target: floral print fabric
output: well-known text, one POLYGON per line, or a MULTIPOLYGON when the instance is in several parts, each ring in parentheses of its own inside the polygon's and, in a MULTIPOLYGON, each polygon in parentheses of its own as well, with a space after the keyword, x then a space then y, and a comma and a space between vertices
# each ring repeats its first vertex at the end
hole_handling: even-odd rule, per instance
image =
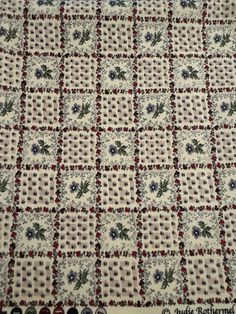
POLYGON ((0 254, 0 307, 25 306, 85 306, 155 308, 176 304, 225 304, 236 301, 236 239, 236 88, 236 7, 233 0, 3 0, 0 7, 0 254))

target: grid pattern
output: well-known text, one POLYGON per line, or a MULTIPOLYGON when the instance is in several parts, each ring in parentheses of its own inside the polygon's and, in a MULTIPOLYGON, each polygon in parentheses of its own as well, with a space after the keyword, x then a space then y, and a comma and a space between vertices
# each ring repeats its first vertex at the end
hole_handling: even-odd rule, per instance
POLYGON ((158 306, 166 304, 228 303, 236 301, 233 257, 235 253, 236 163, 236 88, 236 32, 234 0, 91 0, 87 1, 31 0, 3 0, 0 10, 0 170, 0 306, 12 306, 16 304, 55 305, 62 301, 62 305, 111 306, 158 306))

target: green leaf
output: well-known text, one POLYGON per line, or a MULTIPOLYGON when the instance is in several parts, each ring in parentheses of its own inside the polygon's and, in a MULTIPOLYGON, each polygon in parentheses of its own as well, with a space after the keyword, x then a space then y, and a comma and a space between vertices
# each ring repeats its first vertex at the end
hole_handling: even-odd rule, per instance
POLYGON ((161 289, 166 289, 169 285, 169 284, 173 282, 174 280, 173 273, 174 275, 174 269, 168 269, 170 270, 165 269, 164 279, 162 285, 161 289))
POLYGON ((46 79, 52 79, 52 70, 48 69, 44 72, 43 77, 46 79))
POLYGON ((90 32, 92 31, 88 30, 83 30, 81 38, 79 42, 79 45, 83 45, 86 41, 90 40, 90 32))
POLYGON ((115 145, 119 147, 122 146, 122 142, 120 141, 115 141, 115 145))
POLYGON ((153 118, 157 118, 160 114, 164 112, 164 103, 159 103, 161 104, 157 104, 156 107, 155 111, 153 115, 153 118))
POLYGON ((125 7, 126 6, 125 1, 126 0, 117 0, 116 4, 121 7, 125 7))
POLYGON ((117 226, 118 230, 122 230, 123 228, 123 224, 121 223, 116 223, 116 228, 117 226))
POLYGON ((118 152, 119 155, 127 156, 127 151, 126 153, 127 146, 123 145, 119 147, 117 152, 118 152))
POLYGON ((80 185, 79 190, 76 196, 76 198, 81 198, 83 195, 84 194, 88 192, 89 191, 88 187, 89 185, 89 181, 86 180, 85 182, 82 181, 80 185))
POLYGON ((190 78, 194 79, 198 79, 199 78, 197 74, 198 74, 198 71, 197 70, 193 70, 190 74, 190 78))
POLYGON ((230 107, 228 112, 228 116, 232 116, 236 111, 236 101, 232 102, 230 102, 230 107))
POLYGON ((4 179, 1 181, 0 182, 0 192, 3 193, 7 190, 7 186, 8 180, 4 179))
POLYGON ((12 28, 10 27, 5 37, 5 41, 10 42, 8 41, 12 41, 11 40, 16 38, 17 30, 17 28, 12 28))
POLYGON ((151 45, 151 46, 155 46, 157 43, 161 41, 161 37, 162 33, 160 32, 156 33, 155 31, 154 35, 151 45))
POLYGON ((84 270, 82 271, 80 270, 76 284, 74 288, 75 290, 79 290, 82 286, 83 285, 87 283, 88 281, 87 277, 88 275, 88 270, 84 270))
POLYGON ((84 117, 84 116, 90 112, 89 110, 90 104, 88 103, 84 104, 82 104, 81 110, 78 117, 80 119, 84 117))
POLYGON ((123 228, 120 233, 119 236, 121 240, 129 240, 129 237, 127 233, 129 232, 129 229, 125 228, 123 228))
POLYGON ((37 230, 36 231, 40 229, 40 224, 38 223, 33 223, 33 228, 37 230))
POLYGON ((207 237, 208 238, 212 238, 211 232, 210 232, 212 228, 208 226, 206 226, 202 231, 202 236, 206 238, 207 237))
POLYGON ((124 71, 120 71, 117 75, 117 79, 122 80, 126 80, 125 74, 127 73, 124 71))
POLYGON ((168 191, 168 180, 163 180, 165 181, 160 181, 159 189, 157 193, 157 197, 161 197, 164 193, 168 191))
POLYGON ((1 104, 2 106, 2 108, 0 108, 0 116, 4 116, 8 113, 10 113, 13 109, 14 102, 11 100, 7 101, 6 99, 5 103, 1 104))
POLYGON ((120 73, 121 69, 120 67, 116 66, 115 69, 116 72, 120 73))
POLYGON ((188 5, 189 9, 190 8, 196 9, 197 8, 196 5, 196 0, 189 0, 188 5))
POLYGON ((221 42, 220 47, 224 47, 226 44, 230 42, 230 34, 223 34, 221 42))
POLYGON ((205 222, 201 221, 199 221, 198 224, 200 227, 200 228, 204 229, 205 227, 205 222))

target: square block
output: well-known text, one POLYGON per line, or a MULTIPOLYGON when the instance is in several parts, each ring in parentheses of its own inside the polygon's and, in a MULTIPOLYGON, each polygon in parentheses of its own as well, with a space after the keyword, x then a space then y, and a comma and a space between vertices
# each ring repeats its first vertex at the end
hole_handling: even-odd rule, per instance
POLYGON ((131 257, 127 258, 123 257, 119 257, 119 259, 111 258, 108 259, 102 258, 101 265, 101 281, 102 285, 101 288, 101 292, 103 300, 108 301, 112 300, 115 301, 126 301, 131 300, 135 302, 139 299, 139 284, 138 261, 131 257))
POLYGON ((207 27, 207 39, 208 53, 217 54, 229 54, 233 55, 235 53, 236 49, 236 30, 235 26, 227 25, 228 24, 224 25, 216 25, 207 27))
POLYGON ((122 252, 127 252, 131 253, 132 251, 136 251, 137 247, 136 245, 137 235, 137 225, 136 218, 137 220, 136 214, 132 213, 127 213, 123 212, 115 213, 105 212, 107 213, 101 214, 100 227, 100 235, 101 251, 106 252, 112 252, 112 253, 117 251, 122 252))
POLYGON ((3 168, 0 172, 0 207, 3 207, 8 206, 13 203, 13 199, 15 191, 15 171, 11 170, 3 170, 3 168))
POLYGON ((203 53, 202 32, 202 26, 198 24, 191 23, 187 22, 189 23, 174 23, 173 28, 173 52, 177 54, 199 54, 203 53))
POLYGON ((78 53, 93 53, 96 48, 96 21, 88 20, 73 19, 65 22, 65 51, 71 53, 75 52, 78 53))
POLYGON ((89 57, 70 57, 65 59, 65 69, 64 73, 65 73, 64 83, 66 88, 92 89, 95 89, 96 85, 96 67, 97 69, 96 59, 89 57))
POLYGON ((109 94, 107 95, 102 95, 101 104, 101 123, 103 127, 130 127, 134 126, 134 115, 133 96, 129 94, 120 94, 112 95, 114 94, 109 94))
POLYGON ((49 131, 26 131, 24 135, 23 146, 23 153, 22 155, 23 163, 28 164, 43 164, 47 165, 56 163, 57 145, 57 133, 49 131))
POLYGON ((82 127, 90 128, 96 125, 96 94, 70 94, 65 96, 64 101, 64 125, 71 127, 76 126, 74 127, 84 128, 82 127))
POLYGON ((229 169, 221 170, 219 171, 220 181, 220 187, 222 202, 225 205, 232 205, 236 203, 236 170, 233 168, 229 169))
POLYGON ((150 252, 164 250, 166 251, 171 250, 175 250, 178 245, 178 217, 176 212, 170 212, 161 211, 157 212, 147 212, 142 215, 142 237, 143 249, 150 252))
POLYGON ((14 0, 3 0, 1 3, 0 13, 3 14, 5 13, 13 15, 15 14, 17 15, 21 15, 23 14, 24 2, 23 0, 18 0, 17 2, 14 0))
POLYGON ((120 16, 131 16, 132 14, 132 0, 101 0, 101 3, 102 15, 110 15, 115 16, 113 15, 120 16))
POLYGON ((21 78, 21 73, 23 62, 23 60, 21 56, 16 56, 1 52, 0 55, 0 85, 5 86, 20 88, 21 78))
POLYGON ((89 2, 86 0, 79 0, 81 1, 73 0, 69 0, 71 1, 66 1, 64 5, 64 10, 65 14, 72 15, 92 15, 92 16, 96 15, 96 0, 89 0, 89 2))
POLYGON ((1 211, 0 214, 0 236, 1 240, 0 245, 0 252, 2 252, 6 253, 9 251, 9 247, 11 235, 11 228, 13 220, 12 217, 12 213, 7 212, 5 211, 1 211))
POLYGON ((164 127, 171 123, 171 117, 172 109, 170 105, 170 94, 168 93, 160 93, 156 94, 150 94, 138 97, 139 113, 139 122, 140 126, 147 127, 164 127))
POLYGON ((231 256, 228 260, 230 271, 230 282, 232 286, 232 291, 234 299, 236 296, 236 258, 234 255, 232 258, 231 256))
POLYGON ((26 77, 27 85, 28 87, 37 88, 59 88, 59 58, 53 57, 29 57, 27 60, 27 79, 26 77))
POLYGON ((15 164, 17 155, 17 148, 19 140, 19 132, 5 129, 0 129, 0 163, 3 164, 15 164))
POLYGON ((101 49, 102 53, 109 54, 109 53, 114 54, 129 54, 133 53, 133 30, 132 32, 133 23, 128 21, 129 20, 119 20, 117 21, 102 21, 101 26, 101 49))
POLYGON ((125 165, 129 166, 134 164, 134 132, 106 132, 101 134, 101 165, 125 165))
POLYGON ((1 91, 0 94, 0 122, 1 126, 12 126, 19 123, 20 103, 20 94, 21 93, 8 91, 6 92, 1 91))
POLYGON ((179 58, 174 60, 174 65, 173 63, 174 71, 174 76, 175 86, 178 88, 204 88, 205 86, 204 60, 205 59, 188 58, 182 59, 184 58, 179 58))
POLYGON ((41 127, 44 126, 54 126, 59 125, 59 94, 43 92, 44 93, 27 93, 26 96, 24 110, 25 108, 25 124, 30 127, 35 126, 41 127))
POLYGON ((56 198, 56 173, 52 171, 48 170, 46 171, 42 170, 38 171, 30 170, 32 171, 22 171, 20 191, 19 194, 19 199, 21 206, 26 207, 31 207, 35 208, 40 207, 46 207, 51 208, 56 206, 55 200, 56 198))
POLYGON ((203 256, 187 257, 187 265, 186 263, 187 271, 188 286, 190 298, 194 300, 201 299, 221 298, 222 299, 228 296, 228 294, 226 291, 227 285, 225 276, 224 272, 223 257, 215 255, 207 255, 203 256))
POLYGON ((236 5, 234 0, 226 0, 228 1, 222 0, 218 0, 217 2, 214 0, 208 0, 207 15, 208 18, 211 19, 224 19, 228 20, 230 19, 234 20, 236 17, 236 5))
POLYGON ((95 150, 96 146, 96 132, 78 131, 80 132, 73 131, 63 132, 62 158, 62 162, 68 165, 76 165, 74 164, 80 165, 87 166, 85 165, 94 166, 95 162, 96 152, 95 150))
POLYGON ((137 24, 137 32, 138 30, 137 38, 138 52, 141 53, 154 54, 154 55, 158 54, 163 55, 168 49, 168 39, 167 28, 168 24, 164 22, 141 22, 137 24))
POLYGON ((222 58, 213 58, 208 60, 209 68, 209 79, 210 87, 213 88, 222 88, 233 87, 235 86, 236 74, 236 61, 232 58, 226 58, 220 57, 222 58))
POLYGON ((127 90, 132 88, 132 80, 133 76, 132 69, 132 59, 113 58, 111 59, 105 59, 101 61, 101 85, 103 89, 122 89, 127 90))
POLYGON ((217 204, 216 197, 214 177, 213 171, 206 169, 197 169, 193 170, 189 169, 190 170, 182 170, 180 174, 180 180, 181 198, 183 207, 194 206, 214 206, 217 204))
POLYGON ((46 19, 34 20, 29 20, 28 44, 28 48, 30 52, 51 52, 56 53, 60 52, 60 21, 44 18, 46 19))
POLYGON ((29 14, 29 15, 33 14, 34 15, 40 15, 44 14, 49 15, 59 15, 60 13, 60 0, 36 0, 38 1, 33 0, 29 0, 28 6, 29 14))
POLYGON ((154 58, 149 58, 145 57, 147 58, 142 58, 138 59, 137 65, 138 67, 137 73, 138 77, 137 81, 138 87, 142 89, 167 88, 169 87, 169 63, 168 59, 163 58, 159 58, 153 57, 154 58))
POLYGON ((5 51, 18 51, 23 50, 23 21, 19 19, 15 19, 14 17, 8 18, 1 17, 1 30, 0 43, 0 47, 5 51))
POLYGON ((176 105, 176 122, 180 128, 186 125, 192 126, 195 125, 202 125, 207 126, 209 123, 209 119, 207 98, 207 94, 202 93, 198 92, 199 93, 190 92, 192 93, 176 93, 176 97, 175 101, 176 105))
POLYGON ((174 257, 169 256, 167 257, 162 257, 148 258, 144 259, 143 263, 144 273, 144 287, 146 299, 148 301, 163 300, 161 301, 167 302, 171 301, 171 302, 175 301, 182 296, 182 286, 183 284, 182 279, 182 275, 180 269, 180 259, 178 256, 174 257))
POLYGON ((7 290, 6 292, 7 286, 6 288, 8 281, 8 265, 9 261, 8 258, 3 257, 3 258, 0 259, 0 300, 4 302, 7 295, 7 290))
POLYGON ((172 164, 173 160, 172 147, 172 133, 168 131, 161 130, 157 131, 143 131, 139 133, 139 149, 140 163, 146 165, 154 165, 172 164))
POLYGON ((89 301, 95 299, 95 286, 96 282, 95 271, 95 261, 94 257, 90 258, 83 257, 73 258, 69 258, 59 259, 58 262, 59 273, 58 276, 58 287, 57 285, 58 292, 58 296, 63 303, 69 300, 73 302, 84 302, 89 303, 89 301))
POLYGON ((70 207, 79 208, 79 207, 88 209, 95 206, 95 201, 97 190, 95 183, 95 171, 86 171, 67 171, 62 173, 61 197, 61 204, 63 207, 70 208, 70 207))
POLYGON ((203 163, 208 164, 206 163, 211 163, 211 153, 210 136, 210 132, 208 131, 201 131, 197 130, 191 131, 181 130, 183 131, 177 131, 177 139, 179 162, 184 164, 203 163))
POLYGON ((234 249, 236 244, 236 215, 235 211, 231 210, 228 210, 223 212, 224 228, 225 233, 226 247, 229 247, 230 249, 234 249))
POLYGON ((172 171, 165 170, 161 171, 149 171, 141 172, 140 176, 141 178, 141 189, 142 207, 151 207, 155 206, 160 207, 165 207, 169 206, 174 205, 176 201, 176 197, 174 177, 174 173, 172 171))
POLYGON ((236 162, 236 129, 231 128, 233 129, 220 129, 215 131, 215 135, 216 143, 215 145, 216 149, 216 154, 218 162, 223 163, 225 163, 236 162))
POLYGON ((168 11, 168 1, 166 0, 145 0, 137 2, 137 14, 143 17, 148 16, 152 16, 157 17, 155 16, 162 17, 167 17, 168 11))
POLYGON ((102 206, 106 208, 112 207, 115 208, 119 208, 126 207, 133 208, 137 206, 136 199, 136 190, 135 173, 130 171, 111 171, 107 172, 102 172, 101 183, 101 198, 102 206))
POLYGON ((31 213, 25 212, 21 212, 17 217, 16 240, 15 239, 16 245, 16 251, 20 252, 24 252, 28 253, 30 251, 42 252, 53 251, 53 243, 54 229, 53 225, 54 215, 50 213, 40 212, 31 213))
POLYGON ((52 283, 53 280, 52 275, 52 264, 53 260, 49 258, 45 257, 40 257, 40 259, 28 258, 21 258, 15 257, 14 274, 13 282, 12 286, 13 290, 13 300, 16 302, 24 301, 28 302, 34 300, 45 302, 48 302, 53 299, 51 293, 53 288, 52 283))
POLYGON ((179 18, 197 19, 201 19, 202 18, 202 14, 203 4, 201 0, 174 0, 173 3, 173 9, 174 17, 179 18))
POLYGON ((221 248, 220 239, 220 234, 218 218, 218 212, 210 211, 187 211, 183 213, 182 220, 184 235, 183 239, 185 244, 185 249, 189 250, 196 249, 194 250, 203 249, 213 249, 213 250, 221 248))
POLYGON ((79 251, 83 252, 86 251, 93 252, 95 249, 95 234, 96 220, 95 216, 89 213, 77 212, 66 212, 60 215, 59 239, 58 241, 60 250, 63 252, 79 251))
POLYGON ((236 110, 236 93, 215 93, 217 94, 212 94, 212 104, 215 121, 216 124, 222 126, 226 125, 230 125, 234 126, 235 122, 236 110))

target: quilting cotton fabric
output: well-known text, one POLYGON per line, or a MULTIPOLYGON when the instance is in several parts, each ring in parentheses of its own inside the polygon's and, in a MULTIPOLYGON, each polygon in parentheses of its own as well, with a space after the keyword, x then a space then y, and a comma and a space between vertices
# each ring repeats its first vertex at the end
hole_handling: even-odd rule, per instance
POLYGON ((80 313, 163 313, 170 314, 173 309, 204 307, 233 309, 236 298, 236 123, 236 0, 0 0, 0 307, 7 313, 47 314, 80 313))

